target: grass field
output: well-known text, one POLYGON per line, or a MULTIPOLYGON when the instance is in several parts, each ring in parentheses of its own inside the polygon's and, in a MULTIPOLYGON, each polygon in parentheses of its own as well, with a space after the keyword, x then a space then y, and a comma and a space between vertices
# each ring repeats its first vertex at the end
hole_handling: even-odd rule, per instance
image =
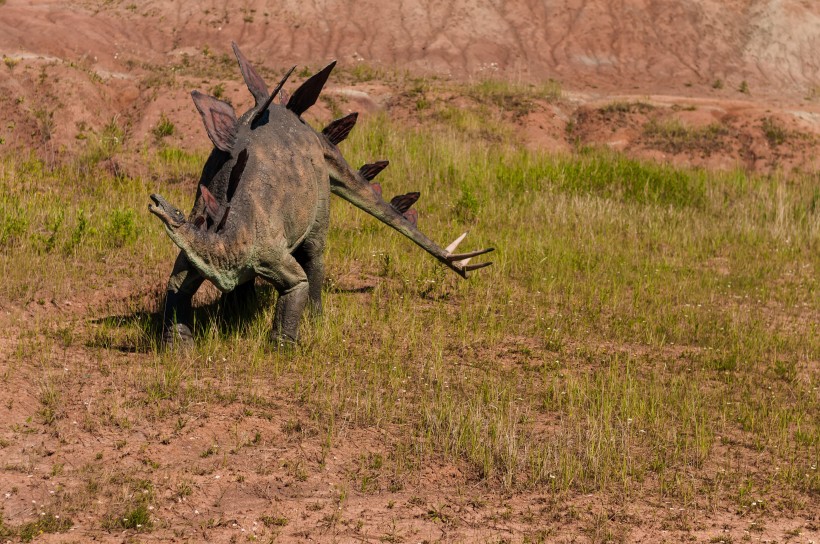
MULTIPOLYGON (((456 467, 460 476, 452 488, 471 496, 551 498, 491 519, 517 527, 510 541, 553 541, 566 526, 593 542, 628 540, 631 529, 642 526, 719 539, 709 520, 731 519, 725 542, 767 530, 784 541, 818 529, 816 515, 820 492, 820 195, 817 178, 797 175, 751 177, 742 172, 717 174, 639 162, 600 149, 581 149, 571 156, 550 156, 524 150, 500 118, 479 110, 440 110, 412 128, 378 115, 363 120, 342 147, 351 165, 390 159, 381 180, 386 196, 419 189, 419 228, 444 245, 468 228, 464 249, 495 246, 494 265, 465 281, 439 266, 404 238, 339 199, 333 201, 324 316, 303 325, 301 346, 291 355, 271 351, 266 341, 275 293, 260 286, 261 310, 227 324, 206 295, 197 314, 197 349, 186 354, 157 351, 155 310, 176 249, 147 209, 148 194, 158 191, 186 210, 205 156, 163 146, 132 151, 129 175, 98 167, 121 151, 122 130, 115 123, 91 139, 83 156, 51 165, 36 158, 5 157, 0 164, 0 306, 35 309, 8 317, 0 379, 9 417, 0 432, 4 492, 23 494, 26 474, 49 471, 60 488, 45 500, 49 518, 4 506, 0 535, 26 540, 28 534, 81 528, 88 534, 131 534, 136 540, 228 528, 206 522, 181 521, 159 507, 166 502, 208 495, 214 472, 229 467, 239 484, 271 476, 239 461, 255 449, 296 435, 316 454, 302 459, 290 449, 275 469, 295 485, 316 480, 342 456, 346 463, 328 510, 317 509, 330 535, 355 535, 370 527, 375 540, 408 541, 343 508, 352 496, 372 498, 386 510, 392 497, 421 496, 421 522, 449 527, 451 541, 462 539, 458 517, 433 500, 437 486, 427 483, 430 467, 456 467), (193 421, 212 411, 234 414, 210 445, 179 459, 165 458, 153 448, 186 437, 193 421), (45 459, 30 452, 35 438, 71 435, 101 437, 74 459, 45 459), (49 314, 51 304, 85 299, 84 311, 49 314), (9 394, 26 383, 35 402, 26 403, 9 394), (80 385, 93 391, 90 406, 73 393, 80 385), (579 511, 556 520, 550 514, 568 506, 579 511), (362 449, 349 441, 367 435, 362 449)), ((259 540, 292 537, 312 523, 310 503, 299 514, 259 513, 259 540)))

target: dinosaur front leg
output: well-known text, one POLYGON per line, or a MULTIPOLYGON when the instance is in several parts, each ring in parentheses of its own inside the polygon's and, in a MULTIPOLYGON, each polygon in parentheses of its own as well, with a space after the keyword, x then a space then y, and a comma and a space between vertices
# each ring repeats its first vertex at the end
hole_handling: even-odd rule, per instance
POLYGON ((271 336, 273 341, 278 345, 295 343, 298 339, 299 324, 309 297, 309 287, 308 278, 304 270, 293 256, 286 252, 282 252, 278 258, 262 265, 258 271, 260 275, 273 283, 279 294, 276 306, 271 336))
POLYGON ((222 318, 227 322, 237 323, 249 318, 257 306, 258 300, 253 278, 237 286, 234 290, 223 294, 220 303, 222 318))
POLYGON ((193 320, 192 301, 193 296, 202 283, 204 279, 189 261, 184 252, 180 252, 177 258, 167 285, 162 328, 162 347, 167 348, 178 344, 185 346, 193 345, 192 324, 193 320))

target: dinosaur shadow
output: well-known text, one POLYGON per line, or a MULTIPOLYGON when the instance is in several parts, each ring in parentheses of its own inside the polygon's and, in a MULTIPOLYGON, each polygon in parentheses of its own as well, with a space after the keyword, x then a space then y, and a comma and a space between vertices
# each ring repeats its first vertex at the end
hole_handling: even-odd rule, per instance
MULTIPOLYGON (((142 308, 138 308, 131 312, 100 317, 92 320, 95 330, 85 344, 90 347, 98 347, 128 353, 148 353, 160 350, 164 307, 164 293, 155 299, 144 303, 142 308)), ((213 327, 217 327, 221 335, 228 335, 244 332, 258 315, 261 310, 275 304, 276 292, 271 285, 255 285, 251 282, 210 302, 193 308, 193 333, 195 339, 204 335, 205 331, 213 327)))

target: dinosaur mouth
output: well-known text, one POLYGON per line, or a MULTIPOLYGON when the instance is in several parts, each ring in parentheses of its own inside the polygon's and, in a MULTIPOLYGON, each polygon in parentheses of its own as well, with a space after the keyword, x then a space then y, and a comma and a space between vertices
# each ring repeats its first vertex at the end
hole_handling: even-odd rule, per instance
POLYGON ((170 228, 176 228, 181 226, 185 222, 185 218, 182 212, 169 203, 159 195, 155 194, 151 194, 150 199, 154 202, 148 206, 149 211, 158 217, 170 228))

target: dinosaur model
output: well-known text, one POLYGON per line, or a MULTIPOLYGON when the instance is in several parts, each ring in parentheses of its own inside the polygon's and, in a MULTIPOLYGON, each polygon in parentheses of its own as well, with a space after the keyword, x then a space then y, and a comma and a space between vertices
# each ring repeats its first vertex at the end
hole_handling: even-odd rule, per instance
POLYGON ((323 255, 329 226, 329 194, 336 194, 407 236, 431 255, 462 276, 492 263, 467 264, 470 258, 492 251, 492 248, 461 254, 452 253, 467 233, 443 249, 417 230, 417 212, 411 208, 420 193, 400 195, 387 202, 381 198, 381 187, 371 181, 389 163, 382 161, 364 165, 358 172, 349 166, 336 146, 348 136, 358 116, 354 113, 332 122, 320 134, 302 120, 301 114, 315 103, 336 61, 308 79, 287 100, 282 88, 293 68, 286 74, 272 92, 234 43, 233 48, 243 76, 256 104, 238 119, 231 105, 193 90, 192 96, 214 148, 204 167, 193 208, 188 217, 161 197, 152 193, 149 210, 161 219, 170 238, 181 249, 168 282, 163 320, 163 345, 193 343, 191 302, 193 295, 206 278, 224 293, 250 285, 258 275, 271 282, 279 293, 271 335, 274 342, 296 343, 300 319, 309 301, 313 312, 321 312, 321 292, 324 275, 323 255), (280 104, 272 103, 279 93, 280 104))

